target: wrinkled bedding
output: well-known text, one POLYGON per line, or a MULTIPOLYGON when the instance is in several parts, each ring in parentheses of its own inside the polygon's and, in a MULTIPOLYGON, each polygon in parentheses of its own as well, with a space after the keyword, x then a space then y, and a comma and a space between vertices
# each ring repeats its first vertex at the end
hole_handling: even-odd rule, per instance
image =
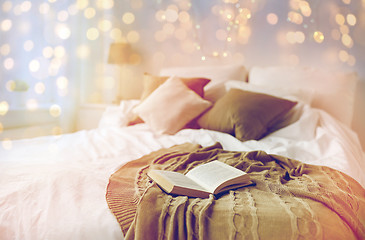
POLYGON ((221 145, 218 143, 212 146, 204 148, 195 144, 184 144, 157 151, 125 165, 111 176, 107 192, 107 200, 110 208, 117 218, 126 235, 126 239, 365 239, 365 191, 358 183, 348 176, 336 170, 327 167, 305 164, 282 156, 266 154, 262 151, 240 152, 223 150, 221 145), (232 190, 216 198, 212 194, 209 199, 189 198, 185 196, 172 196, 165 193, 155 184, 150 183, 146 174, 149 169, 161 169, 185 173, 197 166, 215 160, 221 161, 249 173, 255 185, 232 190))
POLYGON ((152 132, 146 124, 139 124, 129 127, 105 127, 68 134, 12 141, 11 148, 5 148, 0 143, 0 237, 5 240, 50 239, 54 240, 61 239, 123 239, 123 233, 117 220, 110 210, 105 198, 109 177, 128 162, 138 159, 160 149, 186 143, 192 143, 207 147, 219 142, 226 151, 264 151, 268 154, 275 154, 298 160, 304 163, 330 167, 348 175, 365 187, 365 159, 358 140, 354 132, 334 119, 326 113, 303 104, 299 104, 295 107, 298 113, 288 125, 258 141, 250 141, 242 142, 227 134, 201 129, 197 130, 185 129, 174 135, 158 135, 152 132))

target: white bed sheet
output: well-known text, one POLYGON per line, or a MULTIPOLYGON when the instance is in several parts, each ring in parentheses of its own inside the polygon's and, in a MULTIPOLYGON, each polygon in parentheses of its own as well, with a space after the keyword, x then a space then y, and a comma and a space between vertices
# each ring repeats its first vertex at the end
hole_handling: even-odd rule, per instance
POLYGON ((282 155, 308 163, 328 166, 344 172, 356 179, 364 188, 365 184, 365 158, 356 134, 321 110, 313 109, 303 104, 297 104, 298 120, 258 141, 242 142, 227 134, 202 129, 198 130, 186 129, 179 132, 175 135, 156 135, 144 124, 127 127, 118 127, 102 128, 54 137, 49 136, 32 139, 14 141, 11 150, 0 149, 0 239, 56 239, 121 239, 122 233, 116 220, 110 211, 105 199, 106 189, 110 175, 127 162, 164 147, 168 147, 186 142, 193 142, 208 146, 220 141, 226 150, 246 151, 259 150, 282 155))

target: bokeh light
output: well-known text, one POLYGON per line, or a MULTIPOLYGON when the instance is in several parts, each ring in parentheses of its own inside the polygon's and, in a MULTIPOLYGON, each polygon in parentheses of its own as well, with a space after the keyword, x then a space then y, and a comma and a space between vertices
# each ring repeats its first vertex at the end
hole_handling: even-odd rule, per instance
POLYGON ((53 104, 49 109, 49 114, 53 117, 59 117, 61 115, 62 111, 60 106, 56 104, 53 104))
POLYGON ((271 25, 276 25, 278 22, 278 16, 274 13, 269 13, 266 18, 268 23, 271 25))
POLYGON ((89 28, 87 31, 86 35, 89 40, 94 40, 98 39, 99 35, 99 33, 98 29, 94 28, 89 28))
POLYGON ((11 150, 13 145, 12 140, 8 138, 4 138, 6 139, 3 139, 1 143, 3 148, 3 149, 7 150, 11 150))
POLYGON ((122 19, 125 24, 131 24, 135 21, 135 17, 133 13, 129 12, 125 13, 124 12, 122 19))
POLYGON ((4 116, 6 113, 7 115, 7 113, 9 109, 9 105, 7 101, 1 101, 0 104, 0 115, 4 116))
POLYGON ((319 31, 315 31, 313 35, 314 40, 318 43, 322 43, 324 41, 324 37, 323 33, 319 31))
POLYGON ((27 99, 26 102, 26 107, 29 111, 33 111, 37 109, 38 109, 39 105, 38 101, 36 99, 32 98, 31 99, 27 99))

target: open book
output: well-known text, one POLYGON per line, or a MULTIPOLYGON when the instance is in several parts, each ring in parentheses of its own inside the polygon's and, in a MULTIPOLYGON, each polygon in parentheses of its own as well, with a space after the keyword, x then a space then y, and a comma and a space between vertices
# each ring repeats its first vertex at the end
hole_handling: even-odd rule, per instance
POLYGON ((208 198, 210 194, 216 195, 232 189, 253 184, 250 180, 249 175, 245 172, 217 160, 198 166, 188 172, 185 175, 177 172, 161 170, 150 170, 147 175, 153 180, 164 190, 168 193, 179 195, 186 195, 192 197, 208 198))

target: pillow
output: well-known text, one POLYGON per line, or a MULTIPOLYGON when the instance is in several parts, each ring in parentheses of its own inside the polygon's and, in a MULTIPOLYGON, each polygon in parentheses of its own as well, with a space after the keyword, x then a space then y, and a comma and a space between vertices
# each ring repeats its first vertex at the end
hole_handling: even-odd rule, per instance
POLYGON ((122 100, 119 106, 107 106, 101 117, 99 121, 98 127, 100 128, 119 127, 123 127, 128 125, 129 121, 133 118, 134 118, 133 108, 141 101, 137 100, 122 100))
MULTIPOLYGON (((170 76, 154 76, 147 73, 145 73, 143 77, 143 91, 141 96, 141 100, 143 100, 149 95, 159 86, 165 82, 169 77, 170 76)), ((204 96, 204 88, 210 81, 210 79, 204 78, 181 78, 181 79, 186 86, 197 93, 197 94, 203 98, 204 96)))
POLYGON ((188 78, 197 77, 202 77, 211 79, 211 82, 204 88, 205 92, 205 99, 214 102, 225 94, 224 83, 229 80, 247 81, 248 72, 244 66, 237 64, 233 64, 231 65, 223 65, 201 66, 184 67, 164 68, 160 70, 160 75, 165 76, 175 76, 188 78))
POLYGON ((241 141, 252 140, 252 139, 257 140, 263 137, 270 132, 271 128, 278 124, 286 113, 296 105, 296 102, 264 94, 251 92, 238 89, 231 89, 220 99, 216 102, 212 108, 201 116, 198 120, 198 124, 203 128, 219 131, 231 134, 241 141))
POLYGON ((182 81, 182 80, 176 77, 171 77, 150 94, 147 98, 134 109, 134 112, 140 116, 142 120, 148 124, 153 131, 160 134, 164 133, 169 134, 174 134, 182 128, 188 123, 206 110, 211 106, 211 102, 205 100, 193 91, 188 88, 182 81))
MULTIPOLYGON (((156 89, 168 79, 170 77, 164 76, 154 76, 150 74, 146 73, 144 73, 143 80, 143 91, 141 97, 141 102, 145 99, 156 89)), ((181 78, 181 79, 186 86, 195 92, 200 96, 203 98, 204 96, 204 86, 208 84, 210 81, 210 79, 204 78, 181 78)), ((129 121, 128 125, 133 125, 145 122, 137 115, 129 121)), ((194 124, 187 126, 190 128, 195 128, 194 124)))
POLYGON ((356 73, 344 73, 306 67, 300 67, 282 66, 280 67, 268 67, 264 68, 260 67, 253 67, 250 72, 249 77, 249 82, 258 85, 280 87, 293 87, 300 88, 304 90, 309 90, 314 92, 312 107, 318 108, 324 110, 350 127, 351 125, 353 113, 357 80, 358 80, 356 73))
POLYGON ((281 88, 270 86, 263 86, 245 82, 233 80, 232 80, 225 82, 225 87, 227 92, 231 89, 233 88, 260 93, 262 93, 275 96, 277 97, 284 98, 289 100, 300 101, 309 105, 310 105, 313 99, 314 91, 312 90, 307 90, 291 87, 279 87, 281 88))

